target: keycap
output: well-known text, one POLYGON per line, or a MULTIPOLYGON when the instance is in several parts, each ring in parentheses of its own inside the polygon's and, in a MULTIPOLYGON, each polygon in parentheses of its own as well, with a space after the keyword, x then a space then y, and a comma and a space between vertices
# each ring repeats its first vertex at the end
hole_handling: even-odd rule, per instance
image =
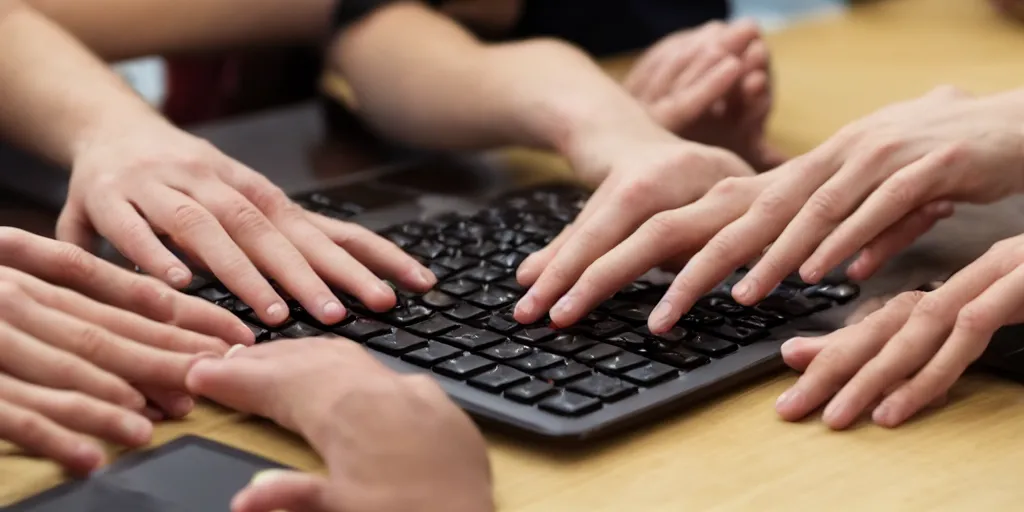
POLYGON ((511 269, 515 269, 526 259, 526 255, 518 252, 508 252, 492 255, 488 260, 499 266, 511 269))
POLYGON ((691 332, 687 328, 676 326, 666 332, 656 335, 650 332, 648 327, 646 325, 636 329, 637 332, 643 336, 653 339, 656 341, 663 342, 669 345, 676 345, 683 340, 691 336, 691 332))
POLYGON ((583 350, 597 344, 597 341, 581 335, 561 334, 551 340, 538 345, 539 348, 556 354, 565 355, 570 355, 583 350))
POLYGON ((822 311, 831 307, 831 302, 827 299, 820 297, 807 297, 797 292, 787 296, 779 295, 769 295, 755 307, 756 310, 776 313, 788 318, 804 317, 822 311))
POLYGON ((677 347, 665 350, 650 347, 638 353, 642 355, 659 362, 681 369, 689 369, 704 365, 711 361, 706 356, 697 354, 681 347, 677 347))
POLYGON ((243 324, 253 333, 256 342, 266 341, 270 335, 270 331, 261 327, 256 326, 250 323, 243 321, 243 324))
POLYGON ((366 318, 358 318, 347 324, 331 329, 334 333, 354 341, 363 342, 373 337, 390 332, 392 327, 378 321, 366 318))
POLYGON ((473 268, 462 273, 460 277, 487 284, 502 280, 508 276, 509 271, 485 264, 485 265, 473 268))
POLYGON ((426 266, 430 272, 433 273, 438 281, 443 281, 453 275, 454 271, 442 266, 435 263, 431 263, 426 266))
POLYGON ((433 290, 423 295, 420 299, 423 304, 435 310, 444 310, 453 307, 459 303, 459 301, 453 297, 437 290, 433 290))
POLYGON ((552 396, 540 402, 538 406, 542 409, 555 414, 567 416, 581 416, 599 410, 601 406, 600 400, 568 391, 563 391, 552 396))
POLYGON ((218 304, 236 315, 243 315, 252 312, 252 308, 240 300, 235 298, 229 298, 218 304))
POLYGON ((465 296, 475 292, 481 289, 481 286, 475 282, 465 279, 460 278, 442 283, 439 287, 440 290, 449 294, 459 297, 465 296))
POLYGON ((593 363, 620 353, 622 350, 612 345, 601 343, 585 350, 574 355, 575 359, 584 363, 593 363))
POLYGON ((626 332, 606 339, 608 343, 627 349, 634 349, 646 346, 647 342, 647 338, 639 334, 632 332, 626 332))
POLYGON ((409 351, 425 347, 428 341, 405 330, 397 329, 393 332, 375 337, 366 342, 367 346, 379 351, 392 355, 399 355, 409 351))
POLYGON ((523 286, 519 284, 514 276, 502 280, 495 283, 496 285, 514 292, 521 296, 526 290, 523 286))
POLYGON ((734 316, 739 315, 747 311, 747 308, 737 303, 730 298, 716 297, 710 297, 699 300, 697 304, 704 309, 728 316, 734 316))
POLYGON ((526 357, 510 361, 507 363, 516 368, 529 373, 533 373, 565 362, 564 358, 560 356, 546 352, 538 351, 526 357))
POLYGON ((410 236, 419 238, 436 234, 436 229, 423 223, 414 223, 416 222, 404 224, 398 228, 403 233, 410 236))
POLYGON ((637 392, 637 388, 633 385, 616 378, 601 374, 594 374, 576 381, 569 385, 568 389, 579 393, 585 395, 600 399, 606 402, 611 402, 619 400, 637 392))
POLYGON ((424 320, 433 313, 430 309, 420 305, 413 305, 406 307, 395 308, 382 316, 391 323, 401 326, 404 326, 424 320))
POLYGON ((602 370, 616 373, 620 373, 645 364, 649 362, 648 359, 632 353, 625 352, 597 363, 596 367, 602 370))
POLYGON ((302 322, 293 322, 283 327, 276 330, 284 336, 290 338, 303 338, 320 336, 325 333, 302 322))
POLYGON ((508 229, 496 231, 492 234, 491 239, 499 245, 520 246, 528 242, 529 238, 527 234, 508 229))
POLYGON ((426 320, 416 323, 406 328, 415 334, 429 338, 432 338, 460 327, 459 324, 441 315, 435 314, 426 320))
POLYGON ((742 316, 734 318, 733 321, 736 325, 740 325, 754 329, 768 329, 783 324, 775 319, 779 317, 770 317, 766 314, 761 314, 753 313, 751 314, 746 314, 742 316))
POLYGON ((213 286, 209 286, 198 291, 196 295, 201 298, 210 302, 217 302, 232 297, 231 293, 218 284, 213 286))
POLYGON ((492 368, 497 365, 489 360, 477 355, 470 354, 438 364, 433 368, 435 372, 450 377, 458 379, 464 379, 492 368))
POLYGON ((707 328, 707 332, 721 338, 744 345, 752 343, 768 336, 768 331, 761 329, 756 329, 744 326, 723 324, 718 326, 707 328))
POLYGON ((486 309, 496 309, 502 307, 511 303, 518 298, 516 294, 498 287, 491 287, 468 296, 464 299, 468 302, 478 307, 486 309))
POLYGON ((696 327, 711 326, 720 324, 724 322, 724 316, 714 313, 697 309, 693 309, 685 315, 682 318, 679 323, 690 326, 696 327))
POLYGON ((465 255, 480 258, 485 258, 493 254, 499 250, 498 246, 494 243, 490 241, 482 241, 484 242, 468 244, 461 247, 462 251, 465 255))
POLYGON ((513 310, 506 310, 499 313, 494 314, 488 318, 485 326, 489 329, 508 335, 518 330, 522 327, 512 316, 513 310))
POLYGON ((211 283, 209 280, 202 276, 194 274, 191 282, 183 291, 189 294, 194 294, 211 283))
POLYGON ((447 248, 444 244, 425 240, 415 245, 408 248, 407 251, 411 254, 425 258, 429 260, 436 258, 444 253, 447 248))
POLYGON ((474 351, 486 348, 506 340, 506 338, 498 334, 488 331, 467 326, 462 326, 457 329, 441 336, 441 340, 458 347, 468 350, 474 351))
POLYGON ((809 297, 823 297, 840 303, 841 304, 854 300, 859 294, 860 290, 858 286, 851 283, 843 283, 839 284, 822 284, 810 287, 803 290, 803 294, 809 297))
POLYGON ((634 324, 646 324, 654 306, 643 304, 629 304, 629 305, 612 310, 610 314, 615 317, 626 322, 634 324))
POLYGON ((385 237, 400 248, 403 249, 407 249, 419 241, 417 239, 398 232, 392 232, 385 235, 385 237))
POLYGON ((435 260, 436 263, 453 271, 461 271, 478 264, 480 260, 463 256, 445 256, 435 260))
POLYGON ((575 362, 570 363, 549 368, 541 373, 540 377, 550 381, 556 385, 561 385, 591 373, 591 368, 575 362))
POLYGON ((503 361, 514 359, 525 356, 533 352, 532 348, 521 344, 509 341, 491 347, 479 353, 494 360, 503 361))
POLYGON ((682 343, 688 349, 714 357, 721 357, 738 349, 737 345, 704 333, 700 333, 682 343))
POLYGON ((537 344, 554 337, 558 333, 549 327, 533 327, 531 328, 524 329, 514 334, 513 337, 520 342, 528 344, 537 344))
POLYGON ((623 378, 635 384, 648 387, 675 378, 678 374, 678 370, 661 363, 654 362, 631 370, 622 375, 623 378))
POLYGON ((452 309, 443 312, 444 315, 456 321, 465 322, 479 317, 484 315, 485 311, 467 303, 460 303, 459 305, 452 309))
POLYGON ((442 361, 450 359, 454 356, 463 353, 460 349, 435 341, 428 341, 426 347, 410 352, 402 356, 403 360, 425 367, 430 367, 442 361))
POLYGON ((516 250, 527 255, 530 255, 543 249, 544 246, 534 242, 529 242, 519 246, 516 250))
POLYGON ((553 385, 543 380, 535 379, 524 384, 517 386, 505 391, 504 396, 510 400, 526 404, 532 404, 552 393, 555 389, 553 385))
POLYGON ((468 381, 469 385, 492 393, 499 393, 505 389, 527 381, 530 377, 526 374, 518 370, 507 366, 499 365, 498 367, 487 371, 472 378, 468 381))

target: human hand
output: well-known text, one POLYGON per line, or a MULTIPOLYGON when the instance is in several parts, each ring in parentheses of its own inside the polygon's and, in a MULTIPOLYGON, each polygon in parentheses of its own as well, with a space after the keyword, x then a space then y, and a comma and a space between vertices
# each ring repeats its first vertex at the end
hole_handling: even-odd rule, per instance
POLYGON ((757 303, 798 267, 803 280, 813 283, 862 248, 861 255, 847 270, 851 279, 868 278, 886 261, 928 230, 938 219, 952 215, 952 201, 990 202, 1020 190, 1024 181, 1020 120, 1007 116, 997 98, 970 99, 945 87, 917 100, 892 106, 847 127, 823 145, 772 172, 781 175, 756 201, 745 215, 722 230, 682 271, 671 301, 670 316, 677 318, 705 292, 736 268, 751 261, 771 245, 758 262, 733 289, 735 300, 746 305, 757 303))
POLYGON ((698 28, 682 30, 661 40, 645 53, 627 75, 624 86, 662 126, 688 140, 729 149, 742 157, 758 170, 767 170, 782 162, 783 158, 767 146, 764 140, 766 122, 772 106, 772 93, 768 50, 754 21, 743 21, 727 24, 714 20, 698 28))
POLYGON ((997 242, 980 258, 956 274, 940 287, 929 292, 908 292, 897 297, 859 323, 821 338, 791 340, 783 346, 783 355, 790 366, 805 372, 797 384, 781 396, 777 408, 784 419, 797 420, 828 401, 823 420, 832 428, 845 428, 870 409, 874 423, 888 427, 899 426, 929 404, 942 403, 951 387, 969 365, 980 357, 998 328, 1024 321, 1024 235, 997 242))
POLYGON ((526 324, 538 321, 575 282, 592 263, 631 235, 642 224, 657 213, 689 204, 702 196, 717 183, 727 178, 754 175, 741 159, 726 151, 679 140, 667 134, 665 138, 654 137, 631 140, 605 141, 580 154, 588 156, 572 162, 579 169, 610 169, 610 174, 591 197, 575 221, 564 229, 548 246, 526 259, 516 272, 519 283, 530 289, 517 305, 515 315, 517 321, 526 324))
POLYGON ((990 0, 990 3, 1001 13, 1018 21, 1024 21, 1024 1, 1018 0, 990 0))
POLYGON ((432 379, 426 376, 401 376, 386 368, 359 346, 337 338, 280 341, 234 352, 226 359, 198 361, 187 378, 190 390, 238 410, 266 417, 304 436, 328 464, 328 478, 281 471, 257 481, 239 493, 232 504, 233 512, 266 512, 288 510, 316 512, 417 511, 487 512, 493 510, 489 465, 482 436, 432 379))
POLYGON ((380 312, 395 306, 394 291, 371 271, 416 291, 428 291, 436 281, 433 275, 394 245, 363 228, 302 210, 266 178, 224 155, 209 144, 162 123, 147 123, 145 127, 133 126, 131 133, 106 134, 77 153, 68 201, 58 224, 58 237, 81 246, 89 246, 94 231, 107 238, 123 254, 148 273, 180 289, 191 281, 189 269, 161 244, 156 234, 166 234, 198 263, 207 267, 269 325, 278 325, 288 318, 289 308, 263 275, 272 278, 322 323, 331 325, 345 317, 345 309, 324 281, 355 296, 372 309, 380 312))

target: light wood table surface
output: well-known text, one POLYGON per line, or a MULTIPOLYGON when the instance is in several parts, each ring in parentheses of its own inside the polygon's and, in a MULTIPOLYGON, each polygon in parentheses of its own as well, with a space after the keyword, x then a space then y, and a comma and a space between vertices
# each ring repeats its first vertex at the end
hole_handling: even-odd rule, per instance
MULTIPOLYGON (((832 433, 814 419, 798 424, 783 423, 773 413, 773 401, 795 378, 789 373, 751 385, 651 427, 584 450, 555 450, 488 433, 500 510, 516 512, 569 511, 828 510, 1021 510, 1024 467, 1024 388, 982 376, 967 377, 956 387, 951 405, 893 432, 865 424, 846 433, 832 433)), ((789 153, 807 150, 850 121, 888 103, 916 96, 939 84, 952 83, 980 93, 1024 86, 1024 27, 997 18, 982 0, 890 0, 868 3, 840 19, 818 21, 768 36, 773 55, 778 105, 771 126, 771 139, 789 153)), ((985 209, 968 209, 927 238, 889 272, 890 277, 865 289, 869 295, 884 295, 974 257, 995 239, 1024 231, 1021 202, 1008 202, 985 209), (951 256, 936 256, 949 246, 951 256)), ((203 405, 186 421, 158 427, 156 444, 186 433, 198 433, 306 470, 322 470, 322 464, 302 441, 271 426, 210 405, 203 405)), ((60 471, 50 463, 0 456, 0 503, 7 503, 58 483, 60 471)), ((518 153, 508 158, 509 165, 529 173, 553 173, 551 160, 518 153)), ((610 64, 612 73, 622 73, 626 61, 610 64)))

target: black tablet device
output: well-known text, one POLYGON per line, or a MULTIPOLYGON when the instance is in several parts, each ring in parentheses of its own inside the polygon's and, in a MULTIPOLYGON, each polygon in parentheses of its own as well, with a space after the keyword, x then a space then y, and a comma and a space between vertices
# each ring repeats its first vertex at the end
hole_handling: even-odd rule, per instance
POLYGON ((107 512, 122 511, 145 512, 228 512, 233 496, 248 484, 256 473, 264 470, 286 468, 281 464, 219 443, 195 436, 185 436, 150 451, 127 455, 85 480, 71 481, 5 509, 10 512, 107 512))

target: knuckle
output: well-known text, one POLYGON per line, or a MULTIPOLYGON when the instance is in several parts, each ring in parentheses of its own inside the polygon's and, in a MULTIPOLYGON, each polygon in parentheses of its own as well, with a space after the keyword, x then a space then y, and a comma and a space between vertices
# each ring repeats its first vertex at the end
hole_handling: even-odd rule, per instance
POLYGON ((761 216, 771 216, 775 215, 782 210, 788 205, 792 203, 791 199, 785 196, 784 194, 774 190, 768 190, 760 195, 757 200, 754 210, 761 216))
POLYGON ((94 325, 86 325, 79 329, 77 333, 77 352, 79 356, 86 360, 95 362, 103 359, 110 344, 110 340, 106 331, 99 327, 94 325))
POLYGON ((870 144, 866 152, 866 157, 868 161, 875 162, 880 162, 888 160, 891 156, 905 146, 904 141, 894 136, 887 136, 870 144))
POLYGON ((271 183, 262 179, 254 178, 250 178, 243 181, 239 188, 243 195, 245 195, 256 207, 265 212, 276 214, 287 210, 291 202, 281 189, 275 186, 271 183))
POLYGON ((240 201, 232 206, 231 211, 231 223, 239 230, 245 232, 263 232, 269 230, 271 226, 270 223, 262 213, 250 204, 240 201))
POLYGON ((194 204, 183 204, 175 208, 173 215, 173 223, 178 231, 188 233, 193 232, 207 227, 215 222, 214 218, 204 209, 194 204))
POLYGON ((954 85, 948 84, 943 84, 935 87, 930 93, 932 95, 941 97, 964 98, 970 95, 963 89, 954 85))
POLYGON ((936 156, 939 165, 943 167, 952 167, 958 164, 963 163, 971 158, 973 151, 971 144, 965 141, 959 141, 948 144, 939 151, 936 156))
POLYGON ((732 197, 742 192, 745 182, 743 178, 731 176, 718 181, 710 190, 708 195, 713 194, 717 196, 732 197))
POLYGON ((680 226, 676 224, 675 215, 671 212, 659 212, 650 218, 641 228, 644 238, 654 240, 660 243, 674 238, 680 231, 680 226))
POLYGON ((901 293, 892 299, 891 301, 893 305, 901 304, 907 306, 912 307, 916 305, 927 295, 924 291, 915 290, 901 293))
POLYGON ((946 318, 948 314, 948 308, 940 298, 932 294, 928 294, 920 299, 914 309, 913 315, 920 318, 932 321, 942 320, 946 318))
POLYGON ((97 271, 96 258, 83 249, 74 245, 66 243, 57 243, 55 257, 58 263, 58 267, 65 276, 89 280, 94 277, 97 271))
POLYGON ((46 426, 43 416, 36 413, 32 413, 24 411, 20 413, 12 415, 8 420, 12 432, 20 433, 25 442, 34 447, 42 445, 46 440, 46 426))
POLYGON ((822 187, 811 196, 807 202, 807 206, 810 212, 817 218, 832 223, 836 223, 840 221, 844 218, 846 212, 844 206, 841 201, 841 194, 830 188, 826 187, 822 187))
POLYGON ((0 247, 5 253, 14 252, 19 252, 25 248, 29 242, 30 236, 27 232, 11 227, 0 227, 0 247))
POLYGON ((967 304, 957 315, 955 324, 956 328, 973 333, 983 333, 993 331, 998 327, 998 318, 988 309, 971 304, 967 304))
POLYGON ((8 301, 5 303, 11 303, 22 300, 25 294, 22 288, 16 283, 9 281, 0 281, 0 301, 8 301))
POLYGON ((901 177, 897 176, 889 179, 883 190, 885 195, 886 200, 894 204, 904 204, 911 205, 916 201, 918 188, 910 178, 901 177))
POLYGON ((656 181, 649 178, 645 177, 632 180, 627 183, 619 190, 618 201, 623 205, 629 205, 633 206, 649 202, 654 195, 658 193, 658 185, 656 181))

